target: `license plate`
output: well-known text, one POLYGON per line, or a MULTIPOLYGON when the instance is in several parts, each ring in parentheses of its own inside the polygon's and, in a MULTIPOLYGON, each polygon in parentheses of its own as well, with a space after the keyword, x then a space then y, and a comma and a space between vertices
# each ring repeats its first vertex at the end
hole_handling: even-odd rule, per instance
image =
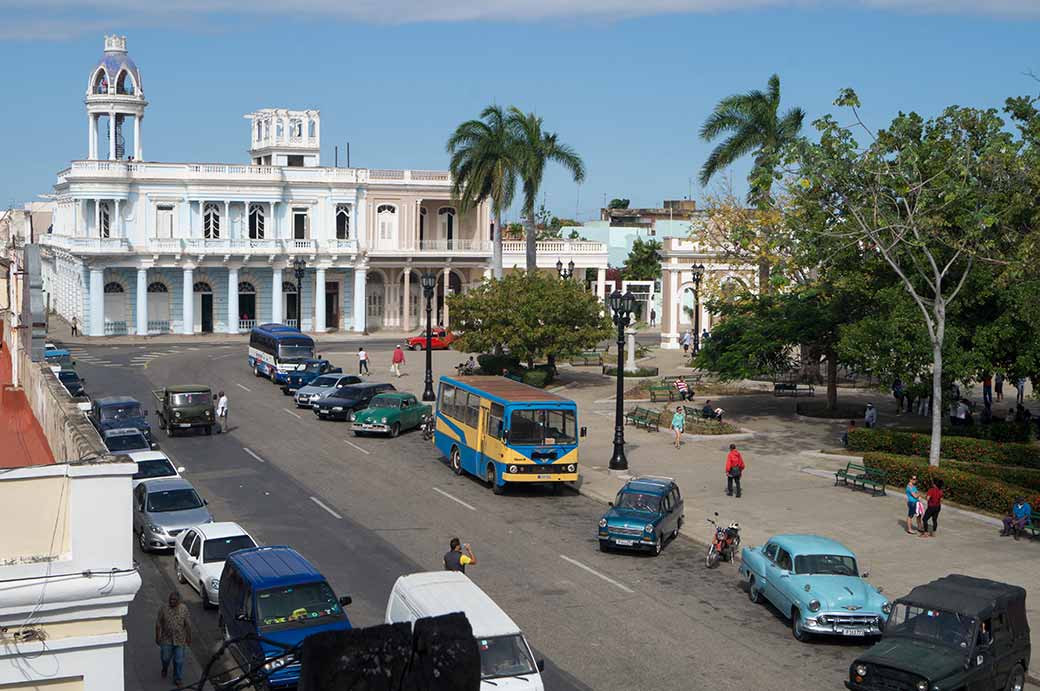
POLYGON ((538 475, 537 478, 541 480, 548 480, 552 478, 552 476, 547 474, 542 474, 544 475, 538 475))
POLYGON ((634 544, 634 541, 629 539, 614 539, 615 544, 622 546, 630 546, 634 544))
POLYGON ((179 426, 182 427, 191 427, 191 424, 189 423, 179 423, 179 426))
POLYGON ((369 429, 373 429, 374 426, 375 425, 366 423, 362 425, 362 428, 367 430, 369 429))
POLYGON ((849 636, 862 637, 866 635, 866 631, 862 630, 854 629, 846 629, 841 631, 842 635, 849 636))

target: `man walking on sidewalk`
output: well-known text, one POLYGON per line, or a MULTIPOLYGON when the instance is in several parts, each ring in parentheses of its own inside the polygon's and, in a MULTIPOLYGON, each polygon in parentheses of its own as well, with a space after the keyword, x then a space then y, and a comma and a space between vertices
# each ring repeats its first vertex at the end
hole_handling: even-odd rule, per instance
POLYGON ((161 665, 161 677, 166 678, 171 660, 173 664, 173 684, 178 687, 182 685, 184 657, 187 648, 191 643, 191 630, 188 609, 181 601, 179 593, 175 591, 170 593, 167 606, 160 607, 156 621, 155 640, 160 647, 161 665))
POLYGON ((742 457, 735 444, 730 444, 730 450, 727 456, 725 468, 727 480, 727 488, 726 492, 727 496, 732 496, 735 484, 736 495, 737 499, 741 497, 741 490, 740 479, 745 468, 745 464, 742 457))
POLYGON ((368 355, 363 346, 359 347, 358 354, 359 375, 365 375, 369 374, 369 366, 368 355))
POLYGON ((401 375, 400 369, 401 365, 405 364, 405 357, 402 349, 400 345, 397 345, 392 355, 391 372, 399 379, 401 375))
POLYGON ((78 336, 78 320, 76 316, 73 316, 71 324, 71 336, 78 336))

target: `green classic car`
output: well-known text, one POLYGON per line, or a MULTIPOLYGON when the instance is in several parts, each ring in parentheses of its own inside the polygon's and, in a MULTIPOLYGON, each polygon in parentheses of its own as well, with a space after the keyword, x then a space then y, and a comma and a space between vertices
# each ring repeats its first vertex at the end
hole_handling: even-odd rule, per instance
POLYGON ((432 414, 431 406, 418 401, 414 394, 394 391, 381 393, 372 398, 367 408, 357 411, 353 420, 352 429, 355 435, 360 436, 371 433, 383 433, 395 438, 402 431, 420 426, 425 417, 432 414))

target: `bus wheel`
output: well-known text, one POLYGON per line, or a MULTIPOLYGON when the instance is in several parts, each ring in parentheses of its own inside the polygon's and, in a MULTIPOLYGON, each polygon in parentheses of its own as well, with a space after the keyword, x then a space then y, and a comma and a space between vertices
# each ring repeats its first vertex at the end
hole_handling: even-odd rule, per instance
POLYGON ((461 475, 463 471, 461 464, 461 454, 458 447, 453 446, 450 453, 449 462, 451 470, 457 475, 461 475))
POLYGON ((493 464, 488 464, 486 472, 486 478, 488 483, 494 494, 499 495, 504 492, 504 487, 497 485, 495 469, 493 464))

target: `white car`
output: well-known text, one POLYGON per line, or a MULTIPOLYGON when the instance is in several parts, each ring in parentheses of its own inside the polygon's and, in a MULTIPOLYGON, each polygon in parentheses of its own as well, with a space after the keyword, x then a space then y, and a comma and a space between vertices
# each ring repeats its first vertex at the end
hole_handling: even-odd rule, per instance
POLYGON ((179 478, 186 469, 182 466, 176 468, 166 454, 158 451, 139 451, 125 454, 137 463, 138 469, 133 476, 133 488, 145 480, 157 478, 179 478))
POLYGON ((177 582, 190 584, 199 593, 205 608, 216 607, 218 603, 220 580, 226 558, 232 552, 257 546, 255 540, 235 522, 215 522, 198 526, 184 531, 177 536, 174 552, 174 565, 177 582))

